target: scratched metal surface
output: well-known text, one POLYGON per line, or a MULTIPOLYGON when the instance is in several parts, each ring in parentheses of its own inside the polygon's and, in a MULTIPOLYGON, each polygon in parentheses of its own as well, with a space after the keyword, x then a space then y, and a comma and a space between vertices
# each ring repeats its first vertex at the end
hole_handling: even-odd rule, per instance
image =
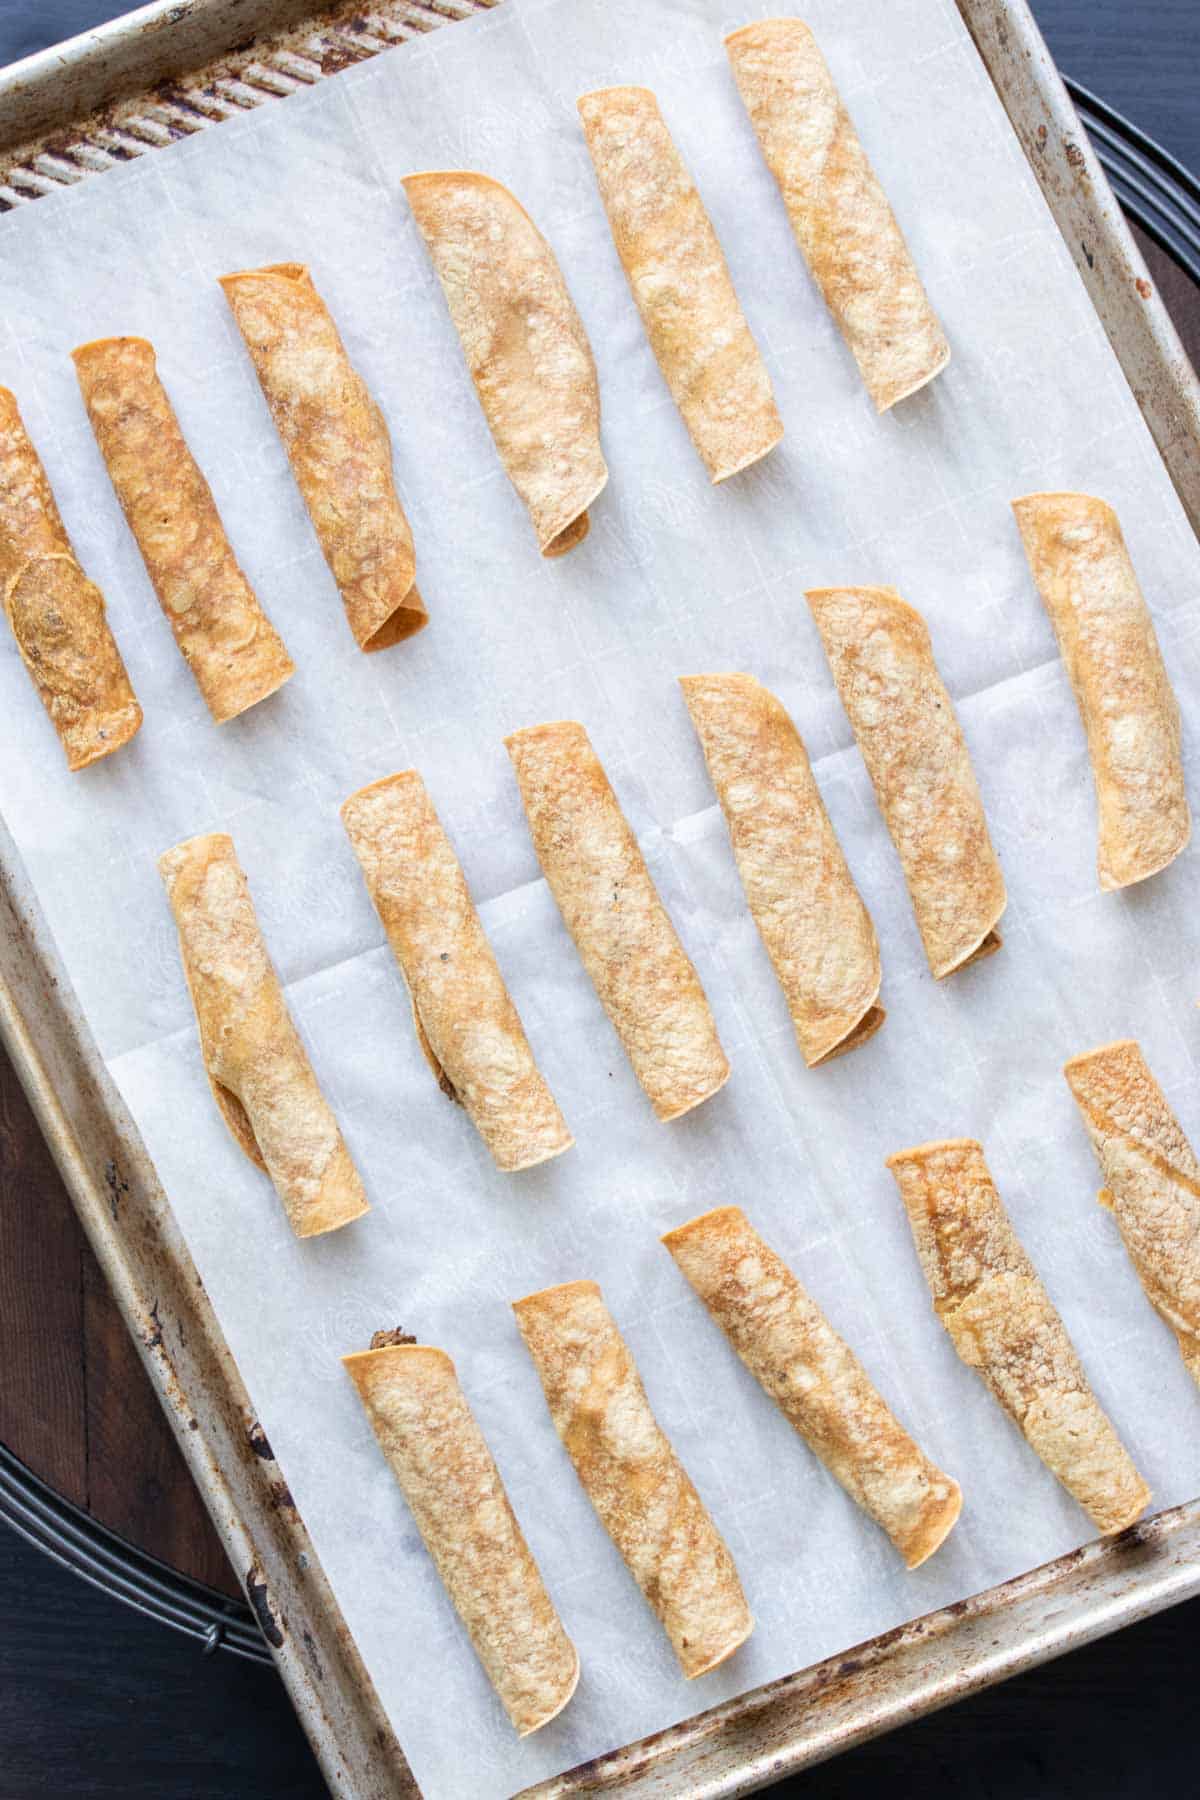
MULTIPOLYGON (((416 1789, 295 1512, 276 1503, 270 1463, 254 1450, 246 1393, 152 1167, 89 1038, 10 842, 0 836, 0 1029, 174 1429, 274 1653, 332 1792, 369 1799, 412 1794, 416 1789)), ((747 1793, 885 1730, 1200 1591, 1200 1501, 935 1614, 528 1791, 544 1797, 603 1792, 701 1797, 747 1793)), ((165 0, 0 75, 0 209, 6 210, 296 90, 406 38, 483 9, 485 0, 389 0, 374 7, 315 10, 302 0, 165 0)), ((1195 378, 1022 0, 958 0, 1194 523, 1200 520, 1200 407, 1195 378)))

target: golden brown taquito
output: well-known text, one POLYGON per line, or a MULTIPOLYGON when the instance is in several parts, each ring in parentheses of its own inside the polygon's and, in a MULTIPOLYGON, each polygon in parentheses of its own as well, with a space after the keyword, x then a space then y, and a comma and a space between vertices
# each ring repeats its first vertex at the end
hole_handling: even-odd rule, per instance
POLYGON ((951 353, 902 234, 810 29, 796 17, 761 20, 737 30, 724 40, 734 77, 758 138, 762 154, 781 191, 793 231, 811 271, 853 355, 876 408, 882 412, 926 384, 946 366, 951 353))
POLYGON ((524 1737, 544 1726, 567 1705, 577 1685, 580 1659, 555 1610, 515 1516, 495 1462, 459 1384, 453 1362, 441 1349, 413 1343, 374 1348, 342 1358, 446 1589, 488 1677, 519 1736, 524 1737))
POLYGON ((1152 1496, 1091 1390, 1068 1333, 1011 1224, 977 1141, 961 1139, 924 1144, 887 1158, 907 1212, 920 1262, 938 1314, 961 1360, 976 1369, 1038 1455, 1104 1534, 1119 1532, 1138 1519, 1152 1496))
POLYGON ((154 349, 144 338, 122 337, 92 341, 71 352, 89 418, 111 480, 163 610, 215 722, 228 721, 277 690, 295 671, 281 638, 262 609, 229 544, 208 483, 191 454, 157 371, 154 349))
POLYGON ((1104 1175, 1099 1201, 1111 1211, 1149 1302, 1175 1335, 1188 1373, 1200 1384, 1200 1164, 1135 1041, 1124 1039, 1071 1059, 1063 1069, 1104 1175))
POLYGON ((504 468, 529 512, 542 555, 557 556, 577 545, 588 532, 588 508, 608 481, 600 443, 600 397, 591 347, 552 250, 516 198, 498 182, 472 171, 432 171, 406 177, 404 187, 439 280, 475 387, 504 468))
POLYGON ((1098 804, 1098 870, 1101 889, 1111 890, 1146 879, 1178 857, 1190 838, 1191 822, 1182 767, 1180 716, 1153 625, 1114 511, 1104 502, 1082 493, 1037 493, 1012 503, 1033 576, 1053 625, 1086 732, 1098 804))
POLYGON ((1002 941, 995 927, 1006 906, 1006 892, 962 730, 936 665, 925 620, 892 588, 811 589, 807 599, 888 829, 899 855, 931 971, 940 979, 997 950, 1002 941))
POLYGON ((612 87, 583 95, 577 105, 614 241, 659 366, 712 482, 722 481, 764 457, 784 434, 768 375, 739 304, 721 247, 699 194, 666 126, 654 93, 643 87, 612 87))
POLYGON ((501 1170, 516 1171, 544 1162, 571 1147, 573 1139, 535 1060, 470 896, 465 877, 418 772, 409 769, 357 791, 343 804, 341 817, 408 987, 419 1043, 443 1091, 465 1108, 501 1170))
POLYGON ((537 1292, 513 1303, 518 1325, 539 1374, 557 1432, 598 1515, 665 1630, 687 1680, 705 1674, 727 1659, 752 1634, 753 1621, 731 1556, 687 1474, 654 1417, 634 1361, 594 1282, 579 1281, 537 1292))
POLYGON ((523 729, 506 738, 537 854, 548 883, 594 987, 660 1120, 672 1120, 707 1099, 725 1083, 730 1072, 703 989, 660 899, 637 842, 582 725, 567 720, 523 729))
POLYGON ((934 1465, 895 1418, 850 1348, 834 1330, 786 1264, 762 1239, 739 1207, 729 1206, 710 1211, 663 1235, 662 1241, 737 1353, 787 1419, 853 1500, 884 1529, 910 1569, 918 1566, 938 1549, 958 1519, 963 1499, 958 1484, 934 1465))
POLYGON ((285 263, 223 276, 220 283, 247 348, 325 557, 339 589, 354 638, 364 652, 384 649, 422 630, 428 621, 425 605, 415 585, 415 556, 410 528, 395 488, 390 436, 382 414, 350 360, 332 318, 302 263, 285 263))
POLYGON ((199 1028, 201 1052, 212 1090, 229 1130, 246 1155, 270 1176, 297 1237, 310 1237, 340 1227, 369 1210, 362 1184, 294 1025, 260 930, 247 883, 229 835, 217 833, 184 841, 161 855, 158 863, 178 930, 182 961, 199 1028))
POLYGON ((77 560, 40 459, 25 430, 14 394, 0 387, 0 596, 21 656, 61 742, 70 770, 78 770, 118 749, 138 732, 143 716, 106 617, 103 595, 84 573, 77 560))
POLYGON ((877 937, 827 815, 803 742, 780 701, 749 675, 733 673, 683 677, 680 684, 728 826, 741 881, 753 917, 786 996, 798 1043, 810 1067, 852 1050, 875 1033, 887 1015, 878 1003, 881 976, 877 937))

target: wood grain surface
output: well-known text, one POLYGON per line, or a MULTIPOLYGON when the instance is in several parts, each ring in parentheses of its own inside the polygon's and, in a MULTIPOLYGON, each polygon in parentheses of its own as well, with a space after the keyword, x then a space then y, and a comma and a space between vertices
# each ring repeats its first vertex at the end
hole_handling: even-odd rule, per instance
POLYGON ((0 1049, 0 1440, 47 1482, 112 1528, 162 1559, 233 1595, 240 1591, 96 1261, 7 1056, 0 1049))

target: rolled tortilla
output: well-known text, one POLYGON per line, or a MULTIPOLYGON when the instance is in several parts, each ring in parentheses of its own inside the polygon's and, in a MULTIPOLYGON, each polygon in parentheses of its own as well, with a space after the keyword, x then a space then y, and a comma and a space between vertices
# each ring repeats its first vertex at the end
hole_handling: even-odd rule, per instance
POLYGON ((1121 1237, 1150 1303, 1174 1333, 1188 1373, 1200 1384, 1200 1164, 1134 1040, 1123 1040, 1071 1059, 1063 1070, 1078 1106, 1105 1179, 1098 1200, 1114 1214, 1121 1237))
POLYGON ((512 1172, 544 1162, 571 1147, 573 1139, 534 1058, 471 899, 466 880, 418 772, 409 769, 353 793, 342 807, 342 819, 409 990, 419 1043, 443 1091, 465 1108, 501 1170, 512 1172))
POLYGON ((0 597, 23 661, 59 737, 72 772, 114 752, 135 735, 144 717, 106 618, 103 595, 79 565, 39 457, 25 431, 15 396, 0 386, 0 597))
POLYGON ((896 1420, 846 1342, 836 1333, 788 1267, 763 1240, 737 1206, 713 1209, 664 1235, 662 1241, 747 1368, 842 1487, 886 1532, 910 1569, 917 1567, 936 1551, 956 1523, 963 1502, 959 1485, 935 1466, 896 1420))
POLYGON ((887 1014, 877 1003, 881 978, 877 937, 825 810, 802 740, 780 701, 747 674, 712 674, 681 678, 681 685, 730 833, 739 873, 751 912, 785 994, 800 1048, 810 1067, 857 1047, 876 1032, 887 1014))
POLYGON ((578 1682, 579 1660, 555 1610, 515 1516, 496 1465, 459 1384, 452 1360, 439 1348, 412 1343, 376 1348, 342 1358, 446 1589, 488 1677, 519 1736, 524 1737, 544 1726, 568 1704, 578 1682))
POLYGON ((227 721, 277 690, 294 672, 294 664, 241 569, 226 536, 208 483, 191 455, 167 395, 157 375, 155 352, 144 338, 124 337, 91 341, 71 353, 95 437, 118 498, 140 550, 157 597, 215 722, 227 721))
POLYGON ((326 560, 341 593, 349 625, 360 648, 368 652, 384 649, 422 630, 428 622, 426 607, 415 585, 415 558, 410 528, 394 486, 391 441, 384 418, 349 359, 335 325, 304 264, 284 263, 222 276, 219 280, 247 348, 326 560))
POLYGON ((158 863, 178 930, 183 965, 198 1024, 202 1056, 215 1098, 231 1134, 247 1156, 270 1176, 296 1235, 303 1238, 336 1229, 369 1210, 362 1184, 296 1031, 262 937, 247 884, 229 835, 215 834, 188 839, 161 855, 158 863))
POLYGON ((950 350, 890 206, 862 146, 811 31, 797 18, 776 18, 747 25, 724 40, 737 86, 755 129, 765 161, 779 186, 795 237, 855 360, 877 410, 882 412, 931 381, 949 362, 950 350))
POLYGON ((938 1314, 960 1358, 978 1372, 1041 1459, 1105 1535, 1131 1526, 1148 1504, 1151 1494, 1092 1392, 1067 1331, 1014 1231, 976 1140, 961 1139, 925 1144, 887 1158, 908 1215, 921 1265, 938 1314))
POLYGON ((731 1555, 652 1412, 634 1361, 594 1282, 580 1280, 535 1293, 513 1304, 518 1326, 541 1379, 556 1430, 599 1517, 666 1632, 687 1680, 707 1673, 726 1660, 751 1635, 753 1623, 731 1555))
POLYGON ((504 467, 529 513, 543 556, 558 556, 582 541, 588 531, 588 507, 608 482, 601 449, 599 389, 590 345, 551 249, 516 198, 497 181, 470 171, 433 171, 408 176, 403 183, 439 280, 488 424, 504 467))
POLYGON ((1033 576, 1051 620, 1085 728, 1099 807, 1098 868, 1101 889, 1111 890, 1146 879, 1169 864, 1187 845, 1192 828, 1183 775, 1179 709, 1163 662, 1151 615, 1141 592, 1115 512, 1105 502, 1083 494, 1039 492, 1012 503, 1033 576))
POLYGON ((613 87, 585 94, 577 104, 614 241, 652 348, 697 451, 714 483, 722 481, 764 457, 784 435, 769 378, 742 312, 721 247, 698 192, 664 122, 654 93, 642 87, 613 87))
POLYGON ((660 899, 635 838, 582 725, 567 720, 523 729, 506 738, 537 854, 548 883, 594 987, 660 1120, 669 1121, 697 1106, 723 1086, 730 1072, 703 989, 660 899))
POLYGON ((899 855, 931 971, 940 979, 997 950, 1003 942, 994 928, 1006 907, 1006 891, 967 747, 951 701, 938 672, 925 620, 891 588, 833 588, 808 591, 807 598, 887 826, 899 855))

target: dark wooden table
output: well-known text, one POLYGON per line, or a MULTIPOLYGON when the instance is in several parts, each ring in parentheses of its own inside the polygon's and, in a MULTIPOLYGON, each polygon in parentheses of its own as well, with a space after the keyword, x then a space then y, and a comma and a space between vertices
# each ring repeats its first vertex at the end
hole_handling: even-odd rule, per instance
MULTIPOLYGON (((0 1528, 0 1800, 72 1795, 284 1799, 325 1792, 274 1673, 221 1656, 203 1659, 194 1645, 131 1613, 0 1528)), ((0 1440, 58 1490, 152 1553, 230 1594, 238 1590, 11 1070, 0 1052, 0 1440)), ((859 1797, 951 1783, 966 1800, 1139 1796, 1198 1789, 1191 1725, 1200 1602, 1176 1610, 803 1777, 793 1785, 811 1796, 859 1797)), ((1200 169, 1200 14, 1195 0, 1034 0, 1061 65, 1200 169)), ((101 0, 0 0, 0 63, 122 10, 101 0)), ((1150 267, 1200 367, 1200 293, 1149 244, 1150 267)))

